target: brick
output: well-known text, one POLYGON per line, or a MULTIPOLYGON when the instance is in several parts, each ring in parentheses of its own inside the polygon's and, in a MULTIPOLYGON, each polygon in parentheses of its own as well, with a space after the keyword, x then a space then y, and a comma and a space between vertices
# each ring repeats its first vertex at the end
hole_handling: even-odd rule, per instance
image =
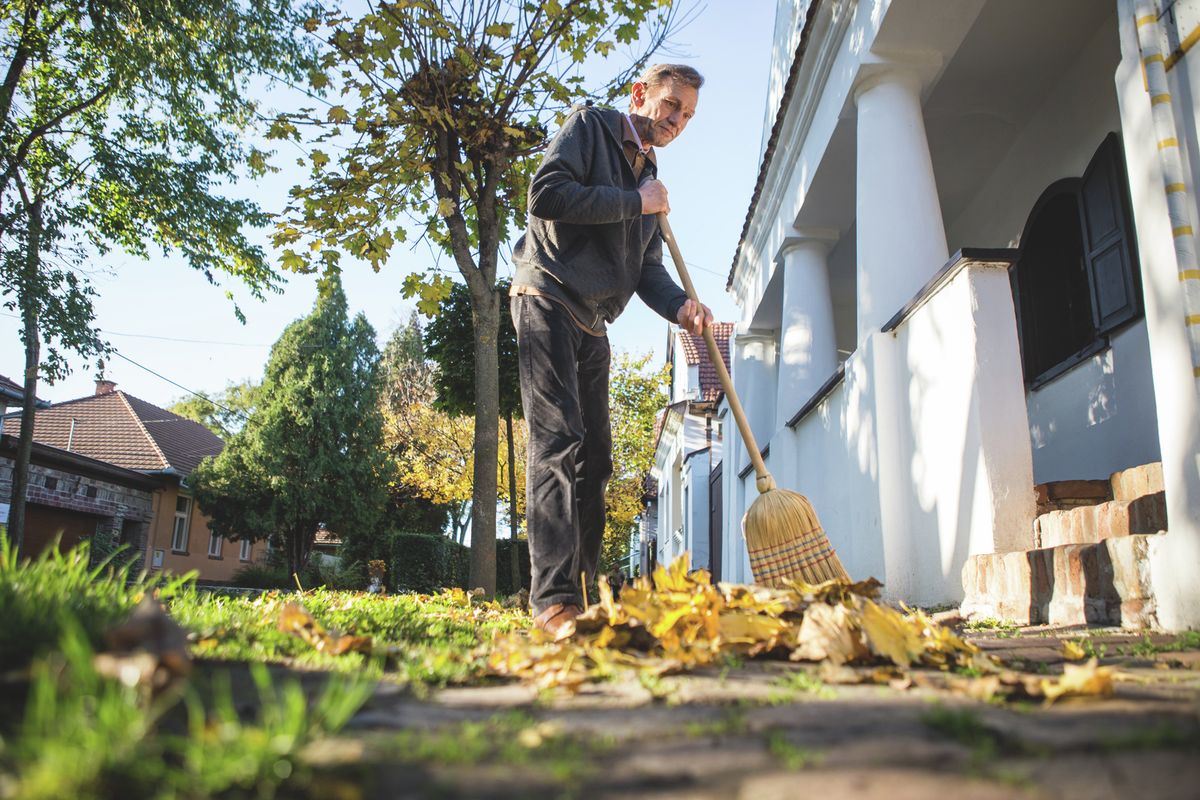
POLYGON ((1164 491, 1162 468, 1161 462, 1153 462, 1113 473, 1109 479, 1114 499, 1119 500, 1131 501, 1143 496, 1153 494, 1164 491))

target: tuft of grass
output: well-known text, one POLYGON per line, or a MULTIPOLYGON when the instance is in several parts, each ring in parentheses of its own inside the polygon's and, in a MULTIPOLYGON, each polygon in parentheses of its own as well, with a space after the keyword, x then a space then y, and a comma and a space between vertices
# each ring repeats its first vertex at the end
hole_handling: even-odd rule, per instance
POLYGON ((48 547, 34 558, 21 560, 5 534, 0 533, 0 607, 3 611, 3 623, 0 627, 0 672, 23 668, 55 648, 71 626, 76 627, 92 647, 100 646, 104 632, 125 619, 148 592, 157 592, 161 598, 168 598, 180 592, 194 580, 193 573, 174 578, 131 576, 131 562, 121 563, 122 550, 117 550, 93 565, 90 543, 84 542, 62 554, 56 546, 48 547))
POLYGON ((559 784, 574 784, 595 772, 595 759, 615 746, 612 737, 598 736, 580 737, 563 733, 555 723, 539 722, 523 712, 510 712, 496 715, 485 720, 464 722, 432 730, 405 730, 393 735, 385 746, 387 756, 406 763, 447 767, 473 767, 495 765, 526 768, 543 774, 559 784))
POLYGON ((1101 746, 1105 751, 1114 752, 1169 750, 1200 750, 1200 737, 1193 726, 1162 722, 1156 726, 1128 732, 1106 738, 1102 741, 1101 746))
POLYGON ((102 677, 93 666, 93 653, 83 629, 67 622, 57 650, 34 663, 25 714, 15 730, 0 742, 0 784, 6 795, 30 799, 140 797, 162 800, 232 795, 271 798, 285 781, 305 771, 298 753, 307 742, 340 729, 367 698, 372 688, 365 682, 335 676, 311 706, 297 681, 274 686, 261 663, 250 666, 262 707, 257 718, 247 721, 240 717, 227 684, 206 708, 193 689, 184 686, 153 697, 142 687, 102 677), (161 730, 160 722, 182 704, 187 723, 182 733, 161 730))
POLYGON ((767 744, 769 752, 781 762, 786 769, 793 770, 798 770, 819 764, 823 757, 821 753, 813 750, 799 747, 790 741, 783 730, 773 729, 767 735, 767 744))
POLYGON ((685 733, 691 737, 715 737, 738 736, 746 733, 749 728, 745 708, 740 706, 731 706, 725 710, 721 718, 715 721, 690 723, 685 726, 685 733))
POLYGON ((963 630, 970 633, 991 633, 997 638, 1010 638, 1019 634, 1019 625, 1015 622, 1007 620, 1001 620, 989 617, 970 621, 963 626, 963 630))
POLYGON ((816 675, 805 670, 794 670, 773 680, 773 685, 780 689, 785 700, 794 699, 798 696, 806 696, 824 700, 837 698, 836 691, 827 685, 816 675))
POLYGON ((1146 658, 1152 658, 1159 653, 1179 652, 1200 649, 1200 631, 1186 631, 1170 641, 1161 643, 1155 643, 1150 635, 1146 634, 1141 641, 1127 648, 1123 648, 1121 653, 1146 658))

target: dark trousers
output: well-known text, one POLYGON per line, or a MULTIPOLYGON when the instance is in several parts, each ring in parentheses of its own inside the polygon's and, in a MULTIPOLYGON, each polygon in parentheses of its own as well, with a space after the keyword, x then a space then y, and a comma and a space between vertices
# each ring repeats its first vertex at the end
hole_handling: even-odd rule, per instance
POLYGON ((612 446, 609 415, 609 387, 610 351, 607 337, 596 337, 581 330, 564 307, 547 297, 522 295, 512 298, 512 314, 517 334, 523 411, 529 428, 526 512, 532 572, 531 602, 535 615, 554 603, 582 605, 581 573, 590 581, 595 577, 605 525, 605 490, 612 473, 612 446))

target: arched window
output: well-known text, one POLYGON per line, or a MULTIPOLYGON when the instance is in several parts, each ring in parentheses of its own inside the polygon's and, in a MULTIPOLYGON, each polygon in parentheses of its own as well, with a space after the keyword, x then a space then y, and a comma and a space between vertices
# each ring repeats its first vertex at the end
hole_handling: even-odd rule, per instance
POLYGON ((1047 188, 1035 205, 1026 224, 1013 277, 1026 383, 1035 389, 1107 345, 1107 335, 1142 315, 1142 300, 1119 136, 1110 133, 1097 151, 1082 177, 1059 180, 1047 188))

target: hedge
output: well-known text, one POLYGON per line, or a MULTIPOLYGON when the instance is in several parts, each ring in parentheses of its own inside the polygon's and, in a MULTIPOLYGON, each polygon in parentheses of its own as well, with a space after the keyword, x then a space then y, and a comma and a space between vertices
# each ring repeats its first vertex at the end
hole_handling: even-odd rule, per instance
MULTIPOLYGON (((469 588, 469 549, 444 536, 403 532, 397 532, 391 536, 388 578, 389 588, 394 591, 410 591, 430 593, 449 587, 469 588)), ((501 595, 512 594, 510 540, 497 540, 497 593, 501 595)), ((522 586, 528 591, 530 583, 530 566, 527 540, 518 540, 518 557, 520 561, 522 586)))

